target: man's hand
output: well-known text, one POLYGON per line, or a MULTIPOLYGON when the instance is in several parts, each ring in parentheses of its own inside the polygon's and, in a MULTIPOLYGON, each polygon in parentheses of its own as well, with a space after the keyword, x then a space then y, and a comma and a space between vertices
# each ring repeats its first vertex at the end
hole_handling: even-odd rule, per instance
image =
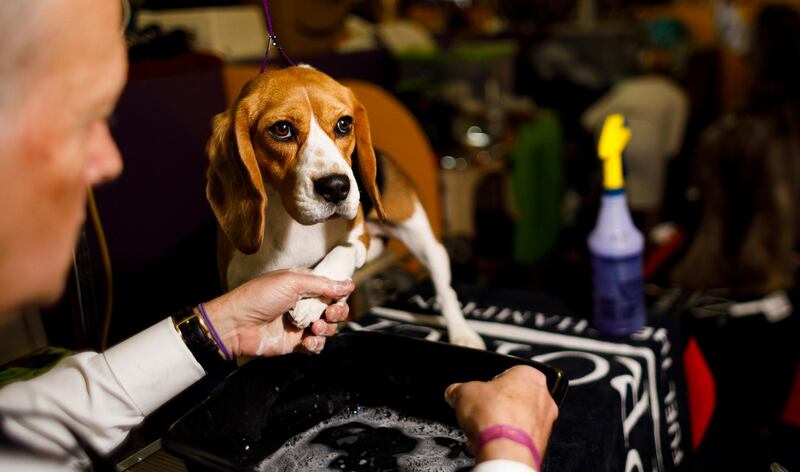
MULTIPOLYGON (((545 375, 533 367, 519 365, 512 368, 488 382, 472 382, 451 384, 445 391, 445 399, 455 409, 459 424, 472 442, 482 430, 495 424, 507 424, 521 429, 529 434, 540 453, 544 453, 554 422, 558 414, 558 409, 548 390, 545 375)), ((481 450, 476 459, 477 463, 493 459, 504 459, 515 460, 533 466, 533 459, 529 450, 520 444, 506 439, 499 439, 490 442, 481 450)))
POLYGON ((345 320, 348 314, 348 306, 344 301, 336 302, 352 292, 354 285, 351 280, 337 281, 310 274, 309 270, 295 269, 270 272, 248 282, 225 294, 205 304, 209 319, 228 350, 234 357, 244 355, 271 356, 289 353, 299 349, 319 353, 324 346, 326 337, 335 334, 337 323, 345 320), (309 297, 323 297, 335 301, 325 309, 325 316, 312 324, 309 330, 297 328, 283 316, 300 300, 309 297))

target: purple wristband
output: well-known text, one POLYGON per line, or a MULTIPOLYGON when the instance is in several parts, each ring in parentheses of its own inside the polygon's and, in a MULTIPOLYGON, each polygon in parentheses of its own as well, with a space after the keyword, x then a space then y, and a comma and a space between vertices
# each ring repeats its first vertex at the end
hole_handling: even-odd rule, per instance
POLYGON ((209 319, 203 303, 198 304, 198 309, 209 331, 217 344, 225 359, 226 360, 231 360, 232 358, 227 350, 225 346, 209 319))
POLYGON ((476 456, 486 444, 496 439, 505 438, 526 446, 532 454, 537 471, 541 471, 541 456, 533 441, 529 435, 521 429, 505 424, 494 424, 484 429, 479 433, 475 442, 475 451, 476 456))

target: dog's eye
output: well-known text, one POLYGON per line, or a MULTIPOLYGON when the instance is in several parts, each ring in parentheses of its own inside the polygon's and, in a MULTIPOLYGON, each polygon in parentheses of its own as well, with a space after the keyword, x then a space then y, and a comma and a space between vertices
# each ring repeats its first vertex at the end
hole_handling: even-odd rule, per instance
POLYGON ((278 121, 269 128, 269 131, 273 138, 280 141, 285 141, 290 139, 293 137, 292 128, 291 124, 287 121, 278 121))
POLYGON ((352 129, 352 117, 348 116, 344 116, 338 120, 335 131, 337 135, 343 136, 349 134, 352 129))

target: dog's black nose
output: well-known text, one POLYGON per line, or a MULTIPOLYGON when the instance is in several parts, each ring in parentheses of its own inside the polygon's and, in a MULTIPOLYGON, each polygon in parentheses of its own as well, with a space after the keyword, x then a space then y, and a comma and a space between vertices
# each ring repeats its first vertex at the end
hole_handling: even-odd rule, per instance
POLYGON ((314 185, 315 191, 325 200, 332 203, 337 203, 343 200, 347 197, 350 187, 349 179, 346 175, 340 174, 334 174, 314 180, 314 185))

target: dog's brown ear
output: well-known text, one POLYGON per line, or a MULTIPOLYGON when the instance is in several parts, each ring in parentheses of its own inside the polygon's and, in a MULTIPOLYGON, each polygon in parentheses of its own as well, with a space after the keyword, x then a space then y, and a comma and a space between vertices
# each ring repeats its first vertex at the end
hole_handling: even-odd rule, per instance
POLYGON ((355 127, 356 150, 358 157, 358 169, 364 186, 371 199, 379 218, 382 222, 386 220, 386 217, 376 179, 377 171, 377 165, 376 158, 371 138, 369 123, 365 107, 353 96, 355 106, 354 129, 355 127))
POLYGON ((209 161, 206 194, 215 215, 222 230, 236 248, 246 254, 252 254, 260 248, 263 238, 265 223, 264 211, 267 203, 266 193, 250 136, 250 122, 246 104, 239 102, 230 109, 216 116, 213 121, 213 134, 207 146, 209 161))

